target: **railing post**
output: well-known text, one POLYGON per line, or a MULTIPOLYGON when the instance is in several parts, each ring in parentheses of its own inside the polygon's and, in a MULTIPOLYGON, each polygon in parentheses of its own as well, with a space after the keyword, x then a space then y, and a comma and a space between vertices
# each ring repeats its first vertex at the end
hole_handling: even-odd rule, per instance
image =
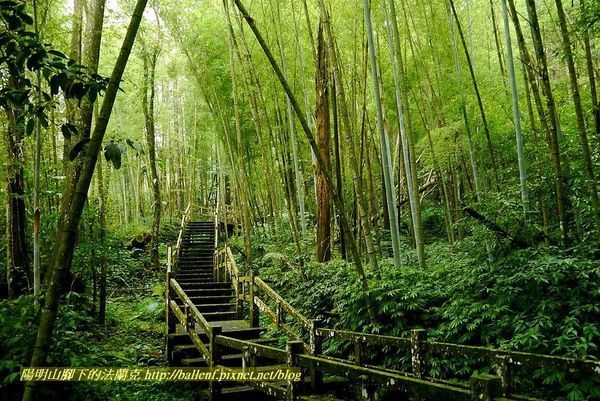
MULTIPOLYGON (((221 357, 221 353, 219 347, 216 342, 217 335, 221 335, 222 331, 222 326, 211 326, 209 332, 207 333, 209 338, 209 345, 210 359, 208 362, 209 367, 214 368, 220 363, 221 357)), ((221 383, 217 381, 209 381, 209 401, 215 401, 220 397, 221 393, 221 383)))
POLYGON ((251 366, 251 364, 249 348, 248 346, 244 346, 242 349, 242 368, 245 369, 251 366))
POLYGON ((243 300, 245 296, 244 292, 243 287, 242 277, 237 277, 235 282, 234 284, 236 287, 235 293, 236 295, 236 314, 238 319, 241 319, 243 315, 243 300))
POLYGON ((496 371, 501 380, 502 386, 503 395, 506 396, 512 391, 512 366, 508 355, 496 355, 496 371))
POLYGON ((254 275, 253 271, 250 271, 249 290, 249 311, 250 323, 251 327, 259 327, 259 314, 258 309, 254 301, 255 291, 255 282, 254 275))
POLYGON ((481 374, 479 375, 473 375, 470 380, 470 394, 472 400, 485 401, 491 401, 495 398, 501 396, 502 392, 502 385, 500 377, 486 374, 481 374))
MULTIPOLYGON (((302 341, 288 341, 286 346, 287 356, 287 364, 290 368, 296 366, 296 355, 302 354, 304 350, 302 341)), ((302 380, 298 381, 300 382, 289 381, 287 387, 287 401, 293 401, 297 400, 302 380)))
POLYGON ((280 300, 278 300, 276 304, 276 324, 278 327, 282 324, 283 318, 283 312, 282 305, 280 300))
MULTIPOLYGON (((317 331, 322 325, 322 321, 317 319, 311 319, 310 322, 309 339, 310 349, 311 355, 317 355, 322 353, 322 342, 321 338, 317 335, 317 331)), ((313 391, 318 392, 322 384, 323 378, 323 374, 314 365, 310 368, 311 386, 313 391)))
POLYGON ((422 378, 426 375, 425 364, 425 343, 427 340, 427 334, 426 330, 422 329, 415 329, 411 331, 411 351, 412 371, 413 375, 417 378, 422 378))
POLYGON ((219 266, 218 254, 218 250, 216 249, 214 249, 212 257, 213 261, 213 279, 217 280, 216 279, 216 274, 218 270, 219 266))
POLYGON ((355 364, 358 366, 362 366, 363 361, 362 360, 362 343, 361 339, 357 337, 358 338, 354 338, 353 343, 354 341, 355 359, 355 364))
POLYGON ((174 315, 170 307, 170 280, 172 264, 172 248, 169 246, 168 251, 166 276, 165 289, 165 313, 166 327, 165 340, 166 346, 165 350, 168 362, 170 362, 172 357, 172 353, 173 347, 172 342, 169 336, 170 333, 175 332, 175 324, 176 320, 174 315))
POLYGON ((184 318, 183 327, 186 332, 189 326, 190 313, 188 304, 186 302, 184 305, 184 318))

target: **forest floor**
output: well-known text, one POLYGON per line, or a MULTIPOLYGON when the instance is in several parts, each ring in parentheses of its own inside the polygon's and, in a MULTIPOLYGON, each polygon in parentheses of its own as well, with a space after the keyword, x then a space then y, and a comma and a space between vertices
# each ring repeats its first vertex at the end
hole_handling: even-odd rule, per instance
MULTIPOLYGON (((151 291, 136 292, 110 298, 107 303, 107 326, 97 328, 98 342, 89 347, 89 353, 80 356, 88 359, 107 358, 103 362, 110 366, 143 367, 152 367, 167 366, 164 350, 164 311, 161 281, 157 280, 149 284, 157 290, 151 291)), ((73 386, 76 393, 83 393, 81 399, 93 399, 163 401, 188 401, 193 399, 193 389, 185 383, 173 382, 113 382, 111 383, 79 383, 73 386)))

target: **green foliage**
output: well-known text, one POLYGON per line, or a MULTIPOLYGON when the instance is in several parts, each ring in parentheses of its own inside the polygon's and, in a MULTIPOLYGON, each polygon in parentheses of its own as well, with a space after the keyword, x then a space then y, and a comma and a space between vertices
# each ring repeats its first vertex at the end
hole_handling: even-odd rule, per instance
MULTIPOLYGON (((34 22, 26 8, 27 2, 20 0, 2 1, 0 9, 0 23, 3 28, 0 32, 0 68, 8 79, 3 80, 0 89, 0 107, 20 110, 17 123, 24 124, 26 134, 30 135, 34 129, 34 119, 38 118, 42 127, 48 128, 49 122, 47 111, 56 106, 55 96, 61 91, 66 98, 81 101, 87 94, 93 102, 99 93, 105 89, 108 81, 99 75, 86 73, 84 66, 78 64, 47 44, 41 42, 31 26, 34 22), (34 83, 28 78, 26 71, 38 72, 48 87, 34 83), (39 93, 39 99, 34 99, 36 93, 39 93)), ((73 125, 66 125, 60 129, 67 138, 77 130, 73 125)), ((71 153, 72 158, 76 157, 85 144, 79 144, 79 150, 71 153)))
MULTIPOLYGON (((479 236, 469 237, 458 246, 436 243, 429 246, 428 270, 418 269, 414 252, 407 251, 408 259, 402 269, 396 271, 390 258, 382 260, 378 279, 372 272, 368 272, 372 299, 378 314, 377 321, 370 321, 363 301, 355 271, 347 262, 337 259, 323 265, 306 260, 301 269, 291 267, 292 261, 303 257, 294 254, 293 246, 285 244, 285 238, 273 237, 270 244, 266 237, 257 234, 255 262, 259 267, 259 274, 287 299, 309 317, 323 319, 329 327, 407 337, 412 328, 427 328, 431 339, 435 340, 581 358, 596 358, 599 354, 600 334, 598 324, 600 313, 600 262, 591 258, 591 254, 582 246, 575 255, 548 246, 513 251, 491 263, 480 263, 486 258, 479 236)), ((598 379, 577 376, 557 371, 516 369, 516 388, 553 399, 583 400, 597 397, 598 379)), ((466 379, 475 371, 493 371, 491 366, 461 358, 445 359, 431 358, 429 369, 433 377, 466 379)), ((405 370, 410 369, 410 356, 390 349, 372 349, 368 347, 365 352, 370 361, 381 363, 388 367, 405 370)), ((325 352, 335 355, 352 356, 353 344, 336 340, 325 340, 325 352)))

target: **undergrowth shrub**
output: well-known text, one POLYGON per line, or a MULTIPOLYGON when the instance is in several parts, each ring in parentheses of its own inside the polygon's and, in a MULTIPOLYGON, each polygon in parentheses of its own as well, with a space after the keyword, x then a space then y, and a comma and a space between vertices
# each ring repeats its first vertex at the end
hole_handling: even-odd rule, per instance
MULTIPOLYGON (((391 259, 381 260, 378 273, 367 271, 373 305, 378 315, 377 321, 371 321, 366 310, 357 275, 351 263, 337 258, 325 264, 313 262, 311 241, 302 240, 303 255, 298 255, 293 243, 259 233, 254 240, 254 263, 261 277, 308 317, 323 319, 328 327, 406 337, 413 328, 426 328, 432 340, 589 359, 598 357, 600 305, 600 261, 593 259, 585 249, 567 252, 544 246, 513 251, 497 256, 495 262, 482 262, 488 259, 487 251, 477 237, 469 237, 456 246, 436 242, 428 246, 428 268, 419 269, 413 250, 405 249, 402 269, 395 269, 391 259)), ((574 376, 568 373, 544 369, 522 370, 515 376, 516 388, 545 398, 574 400, 597 399, 600 395, 600 382, 594 378, 574 376)), ((432 376, 443 378, 456 377, 466 379, 474 372, 494 372, 493 366, 460 358, 429 358, 429 369, 432 376)), ((405 370, 410 369, 410 355, 386 348, 366 348, 366 357, 388 367, 405 370)), ((351 357, 354 351, 351 343, 335 340, 325 340, 325 352, 340 356, 351 357)), ((231 241, 243 245, 238 237, 231 241)))

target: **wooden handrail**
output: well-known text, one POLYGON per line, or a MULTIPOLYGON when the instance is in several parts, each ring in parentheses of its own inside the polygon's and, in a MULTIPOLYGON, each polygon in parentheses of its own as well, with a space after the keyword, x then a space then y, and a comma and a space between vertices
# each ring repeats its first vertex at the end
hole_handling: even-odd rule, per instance
POLYGON ((433 383, 427 380, 419 379, 404 375, 397 372, 391 372, 365 367, 352 365, 346 362, 337 361, 319 356, 302 354, 297 356, 298 364, 300 367, 310 368, 316 365, 321 369, 335 375, 361 381, 366 379, 389 388, 404 389, 409 388, 417 391, 419 395, 426 395, 432 399, 455 400, 472 400, 470 391, 448 382, 443 384, 439 383, 433 383))
POLYGON ((187 317, 174 300, 170 300, 169 306, 173 313, 184 327, 188 335, 191 339, 193 343, 202 355, 208 360, 211 355, 210 351, 205 345, 196 332, 194 327, 189 327, 187 317))
POLYGON ((253 355, 272 359, 284 363, 287 357, 287 352, 279 348, 269 346, 245 340, 230 337, 222 335, 218 335, 216 338, 216 344, 224 346, 237 350, 246 351, 253 355))
MULTIPOLYGON (((465 345, 426 340, 422 342, 428 354, 441 354, 449 356, 472 356, 492 362, 496 362, 499 356, 509 357, 512 363, 525 366, 536 367, 547 367, 563 369, 577 369, 594 372, 600 372, 600 361, 579 359, 559 356, 495 349, 481 346, 465 345)), ((323 328, 316 329, 317 335, 323 338, 333 338, 351 341, 356 341, 366 344, 373 344, 393 346, 399 349, 407 349, 411 347, 412 340, 405 338, 364 333, 323 328)))
POLYGON ((210 335, 211 327, 206 319, 202 315, 197 308, 189 298, 174 278, 171 278, 170 285, 174 292, 179 298, 189 309, 190 315, 200 326, 204 332, 208 335, 210 335))
POLYGON ((194 207, 190 201, 187 206, 182 216, 179 233, 178 234, 178 238, 173 253, 173 260, 177 262, 177 257, 179 253, 181 246, 183 234, 185 227, 192 213, 194 207))
MULTIPOLYGON (((600 361, 495 349, 490 348, 433 341, 428 340, 425 329, 411 330, 411 338, 406 338, 326 328, 321 327, 320 321, 307 318, 260 278, 254 275, 241 276, 230 247, 226 245, 220 249, 216 239, 214 255, 215 276, 224 280, 231 279, 234 285, 238 312, 240 302, 248 302, 250 306, 250 315, 256 317, 258 310, 300 347, 306 353, 297 356, 298 365, 311 369, 311 377, 318 371, 350 378, 367 379, 391 387, 411 387, 419 394, 434 394, 445 399, 468 400, 475 396, 481 399, 477 389, 485 385, 490 378, 477 375, 472 376, 470 391, 468 386, 429 377, 425 357, 429 355, 441 355, 453 357, 472 357, 476 360, 484 360, 496 366, 499 374, 493 378, 496 384, 501 383, 505 400, 534 399, 512 394, 511 368, 515 366, 526 366, 534 368, 548 367, 572 371, 578 370, 597 375, 600 371, 600 361), (412 372, 402 372, 367 363, 363 359, 364 346, 371 344, 390 347, 410 352, 412 372), (355 349, 355 360, 351 361, 322 354, 322 341, 333 338, 353 342, 355 349), (284 318, 284 314, 290 316, 305 332, 298 335, 284 318), (302 341, 302 337, 306 338, 306 331, 310 340, 308 345, 302 341), (270 307, 274 302, 276 310, 270 307)), ((283 350, 221 335, 214 335, 216 344, 281 361, 285 354, 283 350)), ((215 215, 215 231, 218 231, 219 217, 223 212, 218 206, 215 215)))
POLYGON ((316 334, 320 337, 325 338, 333 338, 351 341, 359 341, 366 344, 375 344, 392 346, 401 349, 405 349, 410 348, 411 340, 409 339, 391 336, 380 335, 365 333, 331 329, 324 328, 316 329, 316 334))
POLYGON ((259 277, 255 277, 254 280, 257 287, 273 300, 277 303, 280 303, 281 307, 290 315, 300 323, 306 330, 310 330, 311 326, 310 320, 304 316, 275 291, 269 286, 259 277))

